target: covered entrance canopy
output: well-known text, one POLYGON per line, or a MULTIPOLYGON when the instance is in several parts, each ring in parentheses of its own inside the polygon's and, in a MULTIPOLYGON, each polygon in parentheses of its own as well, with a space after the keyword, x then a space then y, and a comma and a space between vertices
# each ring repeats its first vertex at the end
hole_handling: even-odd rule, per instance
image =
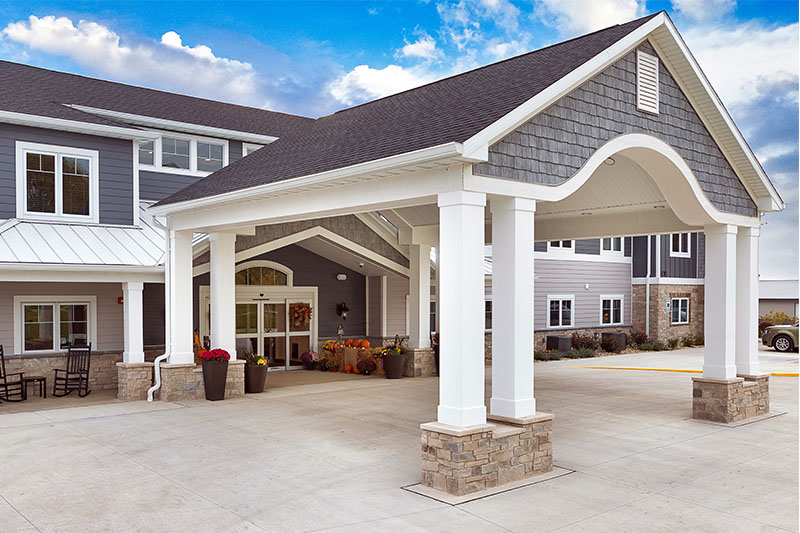
MULTIPOLYGON (((493 244, 493 362, 490 418, 526 427, 538 423, 533 378, 533 313, 533 301, 534 241, 696 231, 706 233, 705 360, 703 375, 707 382, 733 388, 738 376, 758 375, 756 321, 759 214, 784 205, 667 17, 661 13, 317 120, 299 139, 280 140, 159 203, 151 212, 166 218, 169 231, 168 310, 191 297, 191 239, 194 231, 211 233, 211 308, 213 345, 234 347, 233 243, 237 233, 247 233, 253 226, 354 213, 378 212, 399 228, 399 241, 410 248, 411 347, 428 346, 429 255, 432 244, 439 247, 440 394, 437 425, 426 425, 425 432, 459 439, 473 431, 485 431, 483 332, 484 243, 493 244), (642 103, 641 53, 655 61, 655 107, 642 103)), ((191 319, 169 311, 169 358, 173 363, 191 360, 191 319)), ((479 486, 458 482, 445 490, 467 492, 479 486)), ((532 470, 546 468, 531 451, 532 470)), ((533 432, 541 451, 547 437, 533 432)), ((434 471, 430 483, 444 474, 434 471)))

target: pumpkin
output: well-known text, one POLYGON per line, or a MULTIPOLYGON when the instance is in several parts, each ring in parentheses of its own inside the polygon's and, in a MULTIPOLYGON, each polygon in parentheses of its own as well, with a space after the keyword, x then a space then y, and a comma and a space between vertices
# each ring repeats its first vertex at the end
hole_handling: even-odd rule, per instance
POLYGON ((333 372, 338 372, 338 367, 334 367, 330 370, 333 372))
POLYGON ((353 348, 359 348, 361 345, 361 341, 357 339, 354 339, 352 345, 353 348))
POLYGON ((344 368, 344 372, 347 373, 351 373, 352 371, 352 365, 345 365, 344 368))
POLYGON ((352 339, 346 339, 344 342, 345 347, 351 347, 353 342, 352 339))
POLYGON ((365 348, 366 349, 370 348, 371 345, 369 341, 367 340, 363 340, 361 343, 361 348, 365 348))
POLYGON ((359 374, 361 373, 359 369, 357 367, 353 367, 352 369, 352 373, 355 374, 359 374))

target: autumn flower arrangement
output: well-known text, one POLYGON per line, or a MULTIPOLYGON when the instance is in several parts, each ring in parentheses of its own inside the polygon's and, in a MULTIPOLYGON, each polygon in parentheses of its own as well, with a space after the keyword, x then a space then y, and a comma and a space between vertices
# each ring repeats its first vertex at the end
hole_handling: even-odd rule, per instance
POLYGON ((265 357, 257 355, 259 354, 254 354, 248 351, 244 353, 247 364, 252 365, 260 366, 264 366, 268 365, 268 359, 265 357))
POLYGON ((199 354, 200 359, 204 361, 226 361, 230 360, 230 354, 226 350, 222 349, 213 349, 199 354))

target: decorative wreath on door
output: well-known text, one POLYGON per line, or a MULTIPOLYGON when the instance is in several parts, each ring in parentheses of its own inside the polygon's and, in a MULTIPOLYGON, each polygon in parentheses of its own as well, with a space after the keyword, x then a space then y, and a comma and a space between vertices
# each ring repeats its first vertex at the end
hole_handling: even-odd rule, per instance
POLYGON ((292 324, 295 328, 301 328, 309 325, 312 315, 312 309, 310 305, 306 303, 298 303, 290 305, 290 317, 292 324))

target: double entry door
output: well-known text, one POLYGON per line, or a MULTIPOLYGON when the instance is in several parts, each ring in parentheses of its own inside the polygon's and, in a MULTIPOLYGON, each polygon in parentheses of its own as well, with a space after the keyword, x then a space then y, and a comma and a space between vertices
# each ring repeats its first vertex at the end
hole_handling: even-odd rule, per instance
POLYGON ((236 309, 236 334, 237 358, 243 358, 245 350, 268 358, 270 370, 283 370, 303 368, 299 356, 311 348, 314 316, 303 319, 303 311, 311 308, 312 300, 308 298, 258 297, 244 300, 237 298, 236 309))

